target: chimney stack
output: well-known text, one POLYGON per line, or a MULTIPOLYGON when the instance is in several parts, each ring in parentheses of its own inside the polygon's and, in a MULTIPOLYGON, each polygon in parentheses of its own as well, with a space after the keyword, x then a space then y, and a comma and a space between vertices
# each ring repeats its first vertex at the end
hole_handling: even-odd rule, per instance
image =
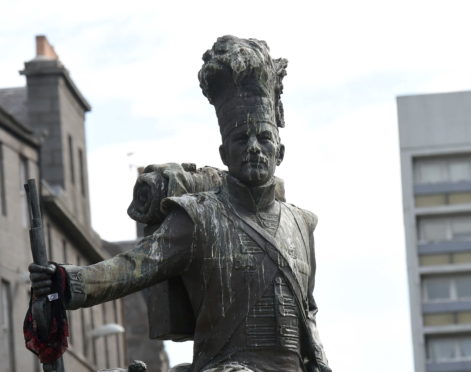
POLYGON ((54 60, 59 60, 59 58, 55 51, 53 46, 48 41, 46 36, 42 35, 37 35, 36 38, 36 57, 41 57, 54 60))
POLYGON ((74 215, 83 226, 90 226, 86 152, 84 119, 86 111, 90 111, 90 106, 72 80, 68 71, 59 59, 57 53, 44 35, 39 35, 35 37, 36 47, 36 55, 32 60, 25 62, 25 67, 20 73, 26 76, 27 90, 28 124, 39 136, 46 131, 48 135, 43 138, 43 144, 41 150, 41 168, 42 178, 61 195, 61 201, 74 215))

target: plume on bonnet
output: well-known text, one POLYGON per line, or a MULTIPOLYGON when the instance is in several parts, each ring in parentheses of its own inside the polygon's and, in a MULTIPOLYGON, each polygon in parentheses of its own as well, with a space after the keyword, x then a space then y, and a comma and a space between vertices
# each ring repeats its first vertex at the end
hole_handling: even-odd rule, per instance
POLYGON ((203 58, 204 63, 198 74, 200 85, 204 94, 215 108, 217 113, 220 125, 224 118, 237 107, 263 106, 273 114, 277 127, 284 127, 284 116, 283 107, 280 97, 283 90, 282 80, 286 74, 287 60, 282 58, 273 60, 269 54, 269 48, 265 41, 254 39, 243 39, 228 35, 217 39, 212 48, 204 53, 203 58))

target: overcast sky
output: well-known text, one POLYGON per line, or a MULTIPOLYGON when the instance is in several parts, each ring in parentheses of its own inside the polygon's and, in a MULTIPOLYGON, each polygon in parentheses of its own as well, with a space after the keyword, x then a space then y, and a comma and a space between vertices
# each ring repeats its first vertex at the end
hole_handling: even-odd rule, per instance
MULTIPOLYGON (((470 1, 251 1, 50 1, 0 0, 0 87, 24 86, 24 78, 17 74, 24 61, 34 58, 34 36, 41 33, 47 36, 93 109, 87 116, 88 158, 93 225, 103 238, 110 240, 134 239, 134 224, 126 215, 137 166, 170 161, 222 166, 218 156, 219 134, 214 111, 200 91, 197 78, 203 52, 211 46, 218 36, 230 34, 267 40, 274 57, 286 57, 289 62, 283 98, 287 127, 280 132, 287 151, 285 159, 277 174, 285 179, 288 201, 317 213, 320 221, 316 233, 318 270, 315 294, 319 307, 318 323, 333 371, 392 372, 413 372, 402 216, 398 137, 395 97, 399 95, 464 90, 471 88, 470 1)), ((185 351, 171 353, 172 362, 192 359, 187 344, 185 351)))

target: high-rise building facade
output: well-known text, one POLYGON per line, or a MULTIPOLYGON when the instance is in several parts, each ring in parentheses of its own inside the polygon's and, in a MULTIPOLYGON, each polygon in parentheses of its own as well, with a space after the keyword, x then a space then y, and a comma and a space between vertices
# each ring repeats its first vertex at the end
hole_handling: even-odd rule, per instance
POLYGON ((407 254, 412 332, 415 362, 415 372, 471 372, 471 91, 397 97, 401 161, 405 233, 407 254))

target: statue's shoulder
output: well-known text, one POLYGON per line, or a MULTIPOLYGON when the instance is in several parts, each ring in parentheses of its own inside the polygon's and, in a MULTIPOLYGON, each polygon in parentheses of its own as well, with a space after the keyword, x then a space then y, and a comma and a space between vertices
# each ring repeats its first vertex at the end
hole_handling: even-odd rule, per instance
POLYGON ((291 212, 301 217, 307 225, 309 229, 309 230, 314 231, 315 227, 316 227, 318 222, 318 218, 317 215, 310 211, 296 206, 296 205, 290 203, 282 202, 280 202, 284 205, 289 209, 291 210, 291 212))

